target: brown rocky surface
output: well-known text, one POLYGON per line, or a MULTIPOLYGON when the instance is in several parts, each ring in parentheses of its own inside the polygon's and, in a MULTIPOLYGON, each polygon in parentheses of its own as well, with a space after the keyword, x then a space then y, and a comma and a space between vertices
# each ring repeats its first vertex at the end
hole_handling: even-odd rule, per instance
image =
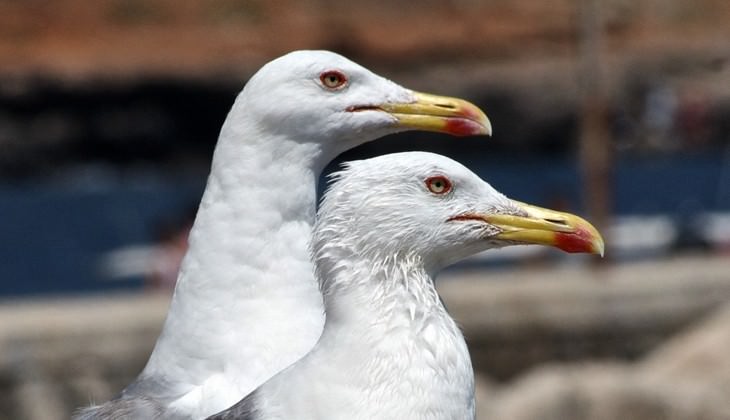
POLYGON ((712 313, 712 315, 698 322, 685 333, 676 336, 647 356, 640 366, 641 371, 668 383, 698 383, 703 384, 709 389, 716 390, 730 400, 730 357, 730 305, 726 305, 721 309, 712 313))
POLYGON ((439 290, 452 314, 463 327, 471 349, 476 368, 502 379, 508 379, 532 366, 553 360, 577 360, 597 357, 635 359, 653 349, 666 339, 730 300, 730 278, 727 258, 708 258, 700 256, 686 256, 662 261, 621 264, 592 271, 583 266, 571 265, 548 269, 540 265, 512 271, 467 271, 452 275, 446 272, 440 279, 439 290))
POLYGON ((478 397, 480 413, 479 418, 485 420, 606 420, 614 419, 634 420, 681 420, 688 419, 721 420, 730 419, 730 364, 727 350, 730 343, 730 303, 695 324, 685 332, 674 337, 638 363, 620 363, 554 364, 539 368, 500 388, 488 383, 480 382, 478 397))
MULTIPOLYGON (((135 77, 154 75, 206 77, 226 75, 237 80, 269 59, 289 50, 307 48, 326 48, 341 51, 356 58, 381 63, 384 68, 397 68, 406 63, 409 70, 417 63, 489 61, 495 63, 529 56, 540 60, 575 56, 578 12, 578 2, 567 0, 546 2, 482 1, 426 1, 414 6, 411 2, 378 0, 373 2, 308 0, 296 2, 277 0, 225 0, 216 2, 159 0, 106 0, 94 2, 79 0, 60 0, 49 2, 33 0, 0 2, 0 75, 31 75, 72 79, 88 77, 135 77)), ((693 2, 678 0, 603 1, 609 51, 631 51, 643 55, 661 52, 727 48, 730 30, 726 23, 730 17, 730 6, 724 0, 700 0, 693 2)))
POLYGON ((552 366, 540 368, 501 390, 491 401, 492 406, 486 408, 486 413, 479 419, 488 420, 611 420, 615 419, 632 420, 684 420, 688 419, 725 420, 730 418, 730 403, 725 392, 699 383, 668 382, 649 375, 643 375, 631 366, 612 364, 596 364, 592 365, 552 366))

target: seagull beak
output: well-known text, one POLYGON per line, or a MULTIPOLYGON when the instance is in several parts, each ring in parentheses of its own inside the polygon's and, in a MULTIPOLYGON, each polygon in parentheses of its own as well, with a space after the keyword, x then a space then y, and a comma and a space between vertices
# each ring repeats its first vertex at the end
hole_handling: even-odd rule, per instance
POLYGON ((502 231, 490 238, 525 244, 535 244, 552 246, 570 253, 588 253, 604 255, 604 241, 597 229, 581 217, 571 214, 538 207, 519 202, 513 201, 514 205, 527 215, 488 214, 480 215, 469 214, 452 218, 449 220, 480 220, 498 228, 502 231))
POLYGON ((398 126, 403 128, 446 133, 457 136, 482 135, 492 135, 491 123, 483 111, 473 104, 461 99, 414 92, 415 101, 408 103, 388 103, 380 105, 377 108, 390 114, 396 118, 398 126))

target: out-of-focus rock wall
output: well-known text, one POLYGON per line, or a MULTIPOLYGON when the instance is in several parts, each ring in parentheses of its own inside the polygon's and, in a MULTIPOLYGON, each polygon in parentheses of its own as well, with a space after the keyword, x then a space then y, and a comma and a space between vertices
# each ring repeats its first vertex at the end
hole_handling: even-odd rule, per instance
POLYGON ((67 419, 75 406, 109 398, 121 390, 143 367, 158 335, 166 312, 169 297, 160 295, 143 296, 123 296, 67 298, 50 301, 20 302, 8 303, 0 306, 0 418, 18 420, 67 419))
POLYGON ((509 380, 536 365, 551 361, 571 361, 601 358, 608 359, 637 360, 678 332, 686 328, 713 308, 730 301, 730 261, 726 258, 684 257, 658 262, 631 263, 605 267, 596 271, 571 266, 546 268, 540 265, 519 270, 461 272, 454 276, 446 274, 440 279, 440 291, 451 313, 463 328, 471 349, 475 368, 499 380, 509 380))
POLYGON ((637 363, 595 363, 545 366, 537 369, 510 385, 497 390, 486 387, 481 395, 479 419, 510 420, 569 420, 602 419, 643 420, 730 419, 730 365, 727 348, 730 344, 730 304, 708 316, 637 363))
MULTIPOLYGON (((451 272, 443 274, 439 288, 449 309, 465 330, 478 374, 479 420, 664 419, 730 419, 727 410, 730 392, 730 363, 726 357, 730 342, 730 277, 726 258, 686 257, 670 261, 622 265, 596 271, 572 266, 554 269, 529 268, 513 271, 451 272)), ((169 297, 162 295, 123 295, 117 296, 72 298, 0 305, 0 419, 50 420, 67 418, 74 408, 113 397, 142 369, 164 320, 169 297)))

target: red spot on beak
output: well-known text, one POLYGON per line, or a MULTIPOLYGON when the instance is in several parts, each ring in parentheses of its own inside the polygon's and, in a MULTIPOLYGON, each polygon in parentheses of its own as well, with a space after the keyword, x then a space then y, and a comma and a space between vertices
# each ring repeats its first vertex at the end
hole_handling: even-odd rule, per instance
POLYGON ((484 134, 484 127, 478 123, 469 119, 452 117, 446 120, 446 124, 445 131, 456 136, 467 136, 484 134))
POLYGON ((566 232, 555 232, 555 247, 569 253, 592 253, 596 251, 595 236, 589 231, 582 228, 577 228, 575 232, 568 233, 566 232))

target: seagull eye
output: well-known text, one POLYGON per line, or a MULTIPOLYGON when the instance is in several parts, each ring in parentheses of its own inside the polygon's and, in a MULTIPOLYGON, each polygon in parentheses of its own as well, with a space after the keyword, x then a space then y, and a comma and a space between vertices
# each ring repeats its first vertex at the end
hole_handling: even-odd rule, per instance
POLYGON ((448 193, 451 189, 452 185, 448 178, 441 176, 433 176, 426 179, 426 185, 430 192, 435 194, 440 195, 448 193))
POLYGON ((332 70, 333 71, 326 71, 320 75, 320 80, 325 88, 332 89, 332 90, 341 88, 345 85, 347 81, 347 77, 341 72, 332 70))

